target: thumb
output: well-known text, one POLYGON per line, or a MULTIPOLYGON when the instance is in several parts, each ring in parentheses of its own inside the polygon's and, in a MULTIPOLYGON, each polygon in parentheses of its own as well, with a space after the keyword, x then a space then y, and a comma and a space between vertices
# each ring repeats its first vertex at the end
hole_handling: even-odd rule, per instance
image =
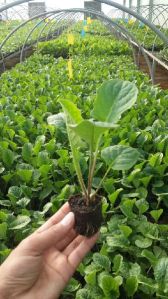
POLYGON ((27 238, 23 242, 24 249, 26 249, 26 251, 32 251, 37 253, 35 254, 41 254, 46 250, 53 246, 54 245, 55 246, 57 242, 61 241, 61 239, 64 239, 68 232, 73 228, 75 220, 74 219, 74 214, 70 211, 60 222, 52 226, 47 230, 42 231, 38 230, 38 232, 34 233, 27 238))

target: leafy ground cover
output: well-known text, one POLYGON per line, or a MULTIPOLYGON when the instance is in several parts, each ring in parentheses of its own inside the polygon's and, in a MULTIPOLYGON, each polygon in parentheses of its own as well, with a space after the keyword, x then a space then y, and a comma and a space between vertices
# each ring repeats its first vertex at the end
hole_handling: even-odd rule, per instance
POLYGON ((111 36, 105 37, 106 36, 97 35, 93 36, 89 34, 84 38, 83 38, 78 34, 74 34, 74 37, 75 41, 74 45, 68 45, 67 40, 67 34, 63 34, 61 39, 40 43, 38 46, 38 48, 41 54, 48 54, 52 55, 57 58, 57 57, 62 56, 63 58, 67 58, 72 55, 94 55, 98 56, 101 55, 101 56, 105 54, 110 56, 113 55, 130 54, 131 52, 129 46, 126 42, 120 41, 116 42, 111 36))
MULTIPOLYGON (((31 31, 38 21, 37 19, 36 21, 32 21, 28 23, 23 27, 17 30, 9 39, 4 45, 2 49, 2 52, 5 56, 18 51, 21 49, 28 35, 31 31)), ((0 38, 0 44, 4 40, 9 33, 22 23, 18 21, 11 21, 13 20, 5 22, 0 22, 0 33, 1 31, 0 38)), ((44 25, 45 27, 45 22, 42 22, 34 31, 29 38, 26 44, 27 45, 29 45, 36 41, 43 27, 44 25)), ((43 39, 46 35, 47 36, 49 28, 46 26, 41 36, 43 39)), ((50 33, 53 34, 56 30, 56 29, 61 27, 61 24, 54 25, 50 33)))
POLYGON ((163 57, 163 58, 167 63, 168 61, 168 48, 165 48, 165 49, 161 51, 161 57, 163 57))
MULTIPOLYGON (((58 100, 65 99, 70 100, 81 109, 83 118, 89 118, 96 95, 96 90, 104 80, 118 78, 134 82, 139 90, 138 100, 134 106, 120 121, 120 129, 116 129, 103 139, 103 147, 114 145, 130 145, 138 150, 140 157, 136 165, 128 171, 111 170, 100 191, 103 198, 103 210, 104 220, 99 241, 93 250, 81 264, 61 298, 91 299, 96 297, 101 299, 120 298, 151 298, 168 298, 168 245, 167 204, 168 192, 168 177, 167 170, 168 160, 167 139, 168 125, 167 116, 168 92, 152 86, 146 76, 139 71, 133 63, 130 55, 114 55, 113 50, 106 55, 101 50, 102 43, 99 43, 100 50, 91 52, 89 56, 87 52, 71 53, 73 66, 73 79, 69 80, 67 68, 67 60, 62 57, 56 58, 51 55, 35 54, 22 64, 18 64, 15 68, 3 74, 0 80, 0 224, 0 257, 1 263, 14 246, 43 223, 45 219, 53 213, 73 194, 78 192, 77 180, 70 153, 66 131, 61 113, 56 126, 47 124, 47 117, 62 111, 58 100)), ((95 189, 98 185, 107 168, 99 154, 93 185, 95 189)), ((87 182, 88 157, 89 153, 83 151, 80 156, 80 163, 84 179, 87 182)), ((64 36, 58 41, 64 44, 64 36)), ((118 48, 118 41, 113 41, 118 48)))

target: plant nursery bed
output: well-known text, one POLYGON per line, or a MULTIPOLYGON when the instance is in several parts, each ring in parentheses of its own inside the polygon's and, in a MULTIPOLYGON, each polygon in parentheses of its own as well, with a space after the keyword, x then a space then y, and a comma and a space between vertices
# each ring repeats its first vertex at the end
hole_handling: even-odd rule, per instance
MULTIPOLYGON (((4 60, 0 60, 0 74, 4 72, 5 70, 10 69, 16 65, 16 64, 20 62, 20 57, 21 51, 16 51, 18 52, 13 53, 10 55, 4 58, 4 60)), ((32 46, 28 46, 30 47, 25 48, 24 53, 24 57, 28 57, 32 55, 34 51, 34 50, 32 46)))
MULTIPOLYGON (((19 48, 17 51, 12 53, 8 55, 4 55, 4 59, 1 59, 0 62, 0 74, 1 74, 6 70, 13 68, 16 64, 20 62, 21 51, 19 48)), ((23 60, 26 58, 30 57, 34 52, 35 50, 35 42, 26 46, 23 52, 23 60)), ((58 30, 54 33, 54 37, 57 38, 61 35, 65 28, 65 26, 64 26, 58 30)), ((47 40, 49 40, 53 39, 53 34, 48 36, 47 40)), ((41 41, 41 42, 46 40, 46 37, 42 37, 42 38, 38 40, 41 41)))

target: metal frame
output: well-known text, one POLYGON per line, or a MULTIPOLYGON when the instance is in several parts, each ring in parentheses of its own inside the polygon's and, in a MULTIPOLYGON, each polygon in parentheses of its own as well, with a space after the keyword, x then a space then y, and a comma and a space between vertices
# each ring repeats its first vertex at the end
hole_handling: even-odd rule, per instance
POLYGON ((4 5, 1 7, 0 8, 0 13, 8 9, 21 4, 32 1, 34 0, 16 0, 18 1, 14 1, 8 4, 4 5))
MULTIPOLYGON (((154 82, 154 62, 151 64, 147 55, 142 45, 138 41, 134 35, 128 30, 114 21, 109 18, 105 15, 91 9, 80 9, 76 8, 72 9, 65 9, 51 10, 47 12, 39 14, 25 21, 12 30, 5 38, 0 45, 0 53, 4 63, 4 56, 2 50, 4 45, 10 38, 13 34, 23 27, 28 23, 39 18, 43 18, 38 23, 34 25, 32 29, 29 32, 22 46, 21 52, 20 61, 22 61, 24 57, 23 56, 24 50, 30 37, 34 31, 43 21, 49 17, 52 18, 49 22, 44 25, 37 38, 34 42, 38 44, 38 43, 41 38, 43 33, 46 28, 50 24, 52 19, 56 19, 56 22, 50 26, 46 37, 46 41, 54 26, 59 23, 58 18, 59 14, 67 18, 67 14, 71 14, 73 19, 77 13, 89 13, 95 15, 104 22, 108 23, 118 35, 118 33, 131 44, 132 40, 139 48, 139 53, 141 52, 143 54, 149 69, 150 74, 152 82, 154 82)), ((155 33, 156 33, 155 42, 158 36, 167 47, 168 45, 168 37, 156 27, 156 26, 133 10, 110 0, 94 0, 111 6, 121 11, 125 15, 126 12, 130 16, 132 16, 143 23, 155 33)), ((0 11, 3 11, 17 5, 27 2, 32 0, 18 0, 2 7, 0 11)), ((150 9, 149 15, 154 15, 154 20, 158 18, 154 11, 154 7, 152 7, 152 12, 150 9)))
MULTIPOLYGON (((149 59, 145 52, 143 48, 130 32, 122 26, 116 23, 109 18, 103 14, 95 11, 94 10, 84 9, 63 9, 65 10, 58 9, 60 10, 55 10, 48 12, 43 13, 31 18, 31 19, 28 20, 21 24, 12 31, 6 38, 0 46, 0 50, 1 50, 6 41, 9 39, 12 34, 29 22, 30 22, 33 20, 43 17, 54 14, 57 14, 61 12, 69 13, 70 12, 79 13, 77 12, 84 13, 88 13, 93 14, 97 16, 101 19, 106 21, 110 24, 111 24, 113 28, 115 28, 117 27, 118 29, 123 35, 127 39, 134 41, 138 46, 143 54, 149 69, 149 72, 151 77, 152 83, 153 81, 153 75, 152 70, 149 59)), ((22 47, 22 54, 24 50, 22 47)))
POLYGON ((137 13, 131 9, 128 8, 122 5, 110 0, 94 0, 97 2, 106 4, 110 6, 115 7, 121 10, 121 11, 125 11, 129 15, 135 16, 134 17, 142 22, 149 27, 153 31, 163 40, 166 45, 168 45, 168 38, 153 24, 142 16, 137 13))

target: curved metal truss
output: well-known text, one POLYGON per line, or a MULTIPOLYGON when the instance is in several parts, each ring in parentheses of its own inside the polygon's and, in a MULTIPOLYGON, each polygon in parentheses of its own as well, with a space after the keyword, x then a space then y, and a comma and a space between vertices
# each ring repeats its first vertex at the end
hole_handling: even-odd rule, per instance
MULTIPOLYGON (((147 6, 140 7, 138 8, 141 14, 137 14, 137 10, 133 9, 131 10, 110 0, 95 0, 98 2, 104 3, 114 7, 110 15, 110 17, 92 10, 80 9, 69 9, 51 10, 42 14, 38 14, 29 20, 25 17, 22 18, 27 20, 21 22, 10 32, 7 35, 0 44, 0 52, 5 68, 5 55, 11 53, 11 45, 13 39, 17 40, 17 35, 20 42, 17 46, 17 50, 21 52, 20 60, 22 61, 24 57, 25 48, 33 44, 38 44, 39 41, 43 40, 47 40, 50 38, 54 38, 60 33, 63 28, 68 27, 78 20, 83 19, 85 13, 89 13, 102 21, 106 27, 110 28, 110 32, 129 42, 133 46, 137 46, 139 50, 144 56, 149 69, 152 81, 154 81, 154 66, 151 64, 145 51, 147 38, 149 37, 151 43, 150 47, 153 52, 156 48, 158 40, 162 47, 167 47, 168 43, 167 30, 166 32, 165 26, 167 26, 168 19, 164 13, 165 10, 167 14, 168 6, 160 5, 157 15, 156 9, 153 8, 152 13, 153 24, 149 20, 151 17, 151 9, 149 14, 149 10, 147 6), (142 41, 139 34, 144 27, 145 29, 142 35, 142 41), (159 11, 163 18, 162 25, 159 17, 159 11), (22 34, 24 36, 21 40, 22 34), (151 40, 151 34, 152 36, 152 43, 151 40)), ((19 14, 23 15, 14 5, 12 9, 16 10, 19 14)), ((29 0, 18 1, 15 2, 28 2, 29 0)))
MULTIPOLYGON (((114 19, 124 23, 125 21, 125 27, 129 28, 130 32, 135 35, 135 36, 143 46, 145 48, 152 51, 153 52, 156 50, 163 48, 165 45, 162 40, 155 32, 155 31, 150 30, 149 27, 145 27, 144 23, 137 21, 137 19, 129 14, 127 14, 119 9, 117 8, 116 8, 109 11, 108 16, 114 19)), ((152 21, 152 25, 153 23, 168 39, 168 5, 158 4, 160 5, 155 5, 151 7, 148 5, 138 7, 133 7, 132 10, 137 11, 138 8, 138 10, 140 15, 142 15, 147 20, 152 21)))

